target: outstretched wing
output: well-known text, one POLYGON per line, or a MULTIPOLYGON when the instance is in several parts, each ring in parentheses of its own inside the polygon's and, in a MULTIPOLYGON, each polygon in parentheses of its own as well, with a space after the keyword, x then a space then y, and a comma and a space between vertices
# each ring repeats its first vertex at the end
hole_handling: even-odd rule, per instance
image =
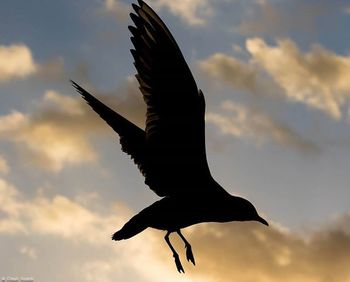
POLYGON ((123 152, 129 154, 144 176, 146 176, 145 161, 145 132, 137 126, 120 115, 101 102, 76 83, 74 81, 70 81, 75 88, 92 108, 107 124, 111 126, 113 130, 119 134, 120 138, 120 143, 122 147, 123 152))
POLYGON ((131 52, 134 58, 137 71, 136 77, 139 82, 141 91, 147 105, 146 132, 148 174, 146 182, 159 196, 174 196, 204 191, 201 182, 206 181, 210 174, 206 159, 204 125, 205 100, 202 92, 198 88, 187 64, 175 40, 166 26, 156 13, 146 4, 142 1, 138 1, 139 5, 132 4, 136 14, 129 14, 136 27, 129 26, 132 35, 131 39, 135 48, 131 52))

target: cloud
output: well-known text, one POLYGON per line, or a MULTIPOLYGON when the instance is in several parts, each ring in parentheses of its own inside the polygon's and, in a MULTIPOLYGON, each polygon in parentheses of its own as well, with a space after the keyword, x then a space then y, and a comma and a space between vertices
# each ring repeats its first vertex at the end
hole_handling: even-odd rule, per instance
POLYGON ((0 177, 0 201, 1 211, 12 216, 16 217, 18 214, 20 208, 20 204, 15 200, 18 196, 19 192, 17 190, 14 186, 9 184, 4 180, 0 177))
POLYGON ((342 115, 341 107, 349 102, 350 80, 350 56, 342 56, 334 53, 318 45, 314 45, 310 51, 303 54, 292 40, 281 40, 277 41, 277 46, 269 46, 263 39, 257 38, 247 39, 246 47, 255 62, 263 68, 275 81, 283 90, 283 94, 290 100, 300 102, 305 104, 312 108, 322 110, 334 119, 340 119, 342 115))
MULTIPOLYGON (((305 1, 281 2, 262 0, 264 1, 256 1, 256 5, 250 5, 249 13, 234 30, 235 30, 244 35, 264 35, 262 34, 284 36, 294 31, 301 32, 306 32, 309 34, 313 32, 317 32, 317 28, 320 22, 326 18, 346 10, 345 2, 339 1, 335 1, 331 2, 326 0, 306 2, 305 1)), ((330 22, 333 19, 329 19, 330 22)))
POLYGON ((4 174, 5 174, 9 173, 10 169, 8 165, 7 161, 4 157, 0 155, 0 172, 4 174))
POLYGON ((119 214, 119 219, 114 216, 101 216, 90 210, 76 201, 59 194, 49 198, 39 192, 33 199, 26 199, 18 189, 5 180, 0 178, 0 211, 2 216, 0 220, 0 232, 5 233, 12 232, 28 234, 32 233, 46 235, 53 235, 68 239, 75 241, 75 240, 92 244, 102 244, 110 239, 107 235, 110 231, 111 226, 120 226, 123 218, 122 214, 119 214), (16 230, 12 229, 13 226, 22 226, 16 230))
POLYGON ((198 62, 201 71, 210 77, 221 80, 234 89, 256 94, 262 95, 266 97, 280 97, 289 101, 301 103, 308 106, 310 108, 319 110, 336 120, 343 118, 342 107, 350 108, 349 102, 350 84, 350 56, 345 56, 337 54, 319 45, 313 45, 310 51, 303 53, 291 39, 278 40, 276 46, 268 45, 262 38, 251 38, 246 40, 246 50, 250 56, 249 60, 245 61, 239 60, 235 57, 219 53, 213 55, 208 58, 198 62))
POLYGON ((22 44, 14 44, 10 45, 0 45, 0 83, 15 79, 25 78, 33 74, 38 70, 38 66, 34 59, 31 51, 26 45, 22 44))
MULTIPOLYGON (((25 158, 26 162, 38 165, 43 168, 54 171, 58 171, 62 169, 64 164, 77 164, 96 161, 97 156, 90 144, 86 141, 84 128, 79 128, 74 119, 72 121, 72 125, 69 126, 69 118, 72 116, 67 109, 62 108, 58 108, 58 112, 53 111, 53 115, 49 116, 49 112, 46 112, 46 119, 38 116, 20 113, 15 111, 7 115, 0 117, 1 126, 0 127, 0 139, 7 140, 15 144, 25 158), (61 122, 56 122, 53 118, 62 118, 61 122), (63 126, 67 123, 68 127, 63 126)), ((48 91, 46 97, 55 92, 48 91)), ((60 94, 54 93, 58 98, 60 94)))
POLYGON ((52 199, 48 199, 44 197, 38 197, 31 202, 24 206, 27 212, 26 216, 29 220, 31 229, 37 233, 58 235, 66 238, 83 240, 91 242, 98 242, 102 233, 97 231, 98 227, 103 228, 100 224, 101 219, 99 218, 93 213, 82 206, 63 196, 57 195, 52 199))
MULTIPOLYGON (((121 227, 131 216, 132 211, 121 203, 106 209, 105 212, 95 211, 80 203, 63 195, 58 194, 48 197, 41 193, 31 198, 25 198, 20 190, 0 178, 0 228, 0 235, 9 235, 9 228, 16 224, 23 228, 11 231, 17 236, 24 235, 26 239, 31 238, 32 243, 36 241, 36 248, 40 251, 42 241, 46 242, 45 247, 51 239, 56 249, 72 246, 64 252, 65 260, 70 253, 77 260, 72 267, 68 267, 62 276, 69 275, 71 271, 78 271, 80 278, 87 281, 102 281, 106 282, 118 280, 123 281, 128 278, 135 276, 141 281, 178 281, 178 274, 174 268, 168 268, 164 262, 158 258, 154 251, 155 244, 160 245, 159 238, 152 232, 144 232, 140 235, 126 242, 113 242, 110 236, 116 229, 121 227), (75 254, 78 245, 84 253, 83 259, 75 254), (89 256, 89 250, 93 254, 89 256), (6 201, 2 200, 6 197, 6 201), (95 254, 103 254, 102 256, 95 254)), ((20 254, 36 260, 36 264, 40 264, 39 271, 43 273, 47 266, 47 261, 42 258, 46 255, 29 246, 23 244, 21 239, 17 248, 20 254)), ((204 280, 194 280, 185 277, 183 281, 206 281, 204 280)), ((56 255, 56 251, 52 251, 50 262, 56 255)), ((48 278, 51 273, 47 272, 48 278)), ((99 205, 104 205, 100 201, 99 205)))
POLYGON ((222 53, 216 53, 211 56, 198 62, 199 69, 207 76, 221 80, 236 90, 245 91, 256 94, 261 94, 261 92, 268 95, 274 92, 278 89, 278 86, 274 85, 273 81, 269 80, 262 76, 259 70, 252 64, 222 53))
POLYGON ((119 0, 105 0, 104 3, 104 9, 107 14, 113 16, 118 20, 126 20, 131 9, 129 6, 119 0))
POLYGON ((0 215, 6 215, 0 217, 0 233, 16 233, 24 231, 24 226, 22 222, 18 220, 21 208, 21 204, 16 200, 19 194, 18 190, 13 186, 4 180, 0 178, 0 215))
POLYGON ((207 113, 206 118, 207 122, 211 123, 217 126, 223 134, 233 136, 237 138, 245 138, 252 139, 258 146, 270 139, 284 146, 296 149, 305 152, 314 153, 319 151, 319 148, 314 144, 305 140, 291 128, 284 124, 273 119, 264 113, 256 109, 250 108, 232 101, 227 100, 222 103, 221 108, 228 114, 217 113, 211 112, 207 113))
MULTIPOLYGON (((218 224, 213 223, 196 225, 185 230, 185 236, 191 242, 197 264, 195 268, 187 264, 184 281, 217 281, 222 282, 235 280, 243 282, 254 281, 260 282, 289 281, 311 282, 330 281, 345 281, 350 275, 348 264, 350 257, 350 234, 349 230, 350 216, 344 215, 329 223, 312 231, 305 237, 284 228, 270 220, 270 227, 253 222, 218 224)), ((93 249, 93 256, 84 255, 85 260, 73 264, 86 281, 96 281, 99 277, 107 282, 125 275, 139 275, 139 280, 154 281, 177 281, 178 277, 171 254, 158 232, 145 232, 129 240, 117 243, 111 248, 113 243, 108 236, 116 227, 120 227, 131 214, 129 210, 125 208, 103 212, 94 211, 76 201, 65 196, 57 194, 50 198, 42 194, 38 194, 30 199, 25 198, 16 188, 1 178, 0 183, 0 222, 11 222, 23 227, 15 232, 16 236, 24 235, 28 238, 35 238, 39 240, 52 238, 56 248, 73 242, 71 253, 76 251, 75 246, 86 246, 80 250, 93 249), (103 253, 102 257, 96 256, 96 253, 103 253)), ((41 259, 41 253, 21 243, 19 247, 20 253, 37 258, 41 270, 45 269, 46 261, 41 259)), ((172 240, 184 260, 183 243, 173 234, 172 240)), ((0 233, 7 234, 6 230, 0 229, 0 233)), ((73 269, 68 268, 66 274, 73 269)), ((69 249, 64 255, 70 254, 69 249)))
MULTIPOLYGON (((38 103, 37 109, 32 113, 23 113, 15 111, 0 117, 0 140, 4 140, 9 141, 15 145, 26 163, 30 164, 34 164, 44 169, 58 172, 66 165, 78 165, 90 163, 96 163, 98 159, 98 154, 94 149, 90 139, 93 135, 99 138, 104 138, 112 133, 116 141, 118 141, 118 137, 113 131, 85 102, 77 93, 75 98, 65 95, 53 90, 49 90, 44 93, 43 98, 38 103)), ((142 101, 141 95, 136 87, 134 80, 128 80, 117 90, 122 98, 119 99, 104 95, 102 98, 108 105, 117 109, 117 111, 129 118, 134 122, 141 124, 144 119, 145 106, 142 101)))
MULTIPOLYGON (((199 26, 207 24, 208 19, 212 17, 214 12, 208 0, 184 0, 180 2, 176 2, 167 0, 153 0, 149 2, 146 1, 151 7, 157 10, 163 9, 167 10, 174 15, 180 17, 181 20, 187 24, 193 26, 199 26)), ((118 20, 126 20, 128 16, 131 11, 131 5, 128 5, 119 0, 105 0, 103 10, 106 14, 114 17, 118 20)))
POLYGON ((32 50, 26 45, 21 43, 21 44, 4 45, 0 45, 0 84, 13 80, 18 79, 22 79, 30 77, 38 78, 45 81, 49 81, 62 79, 64 75, 64 59, 61 57, 59 57, 40 63, 35 60, 33 56, 32 50))
POLYGON ((190 25, 195 26, 202 25, 206 24, 208 19, 213 15, 213 10, 208 0, 183 0, 179 2, 172 1, 166 0, 153 0, 151 5, 158 9, 165 8, 169 10, 173 14, 180 17, 183 21, 190 25))
MULTIPOLYGON (((246 223, 210 224, 205 224, 194 227, 186 238, 192 243, 193 250, 196 257, 197 265, 194 270, 189 268, 190 275, 202 274, 212 281, 224 282, 233 280, 243 282, 253 281, 262 282, 267 281, 271 282, 284 281, 316 282, 325 281, 345 281, 350 275, 350 271, 347 266, 350 258, 350 235, 341 228, 338 229, 327 227, 314 232, 307 239, 295 233, 281 229, 277 224, 271 224, 269 228, 257 223, 246 223)), ((344 219, 343 227, 349 224, 348 219, 344 219)))
POLYGON ((141 128, 145 128, 146 110, 146 105, 142 97, 142 95, 139 89, 139 84, 134 76, 128 76, 124 82, 120 84, 118 88, 112 92, 103 92, 96 90, 96 94, 100 97, 104 98, 105 102, 111 107, 115 109, 122 115, 132 122, 139 126, 141 128), (112 94, 118 93, 118 98, 114 98, 112 94))

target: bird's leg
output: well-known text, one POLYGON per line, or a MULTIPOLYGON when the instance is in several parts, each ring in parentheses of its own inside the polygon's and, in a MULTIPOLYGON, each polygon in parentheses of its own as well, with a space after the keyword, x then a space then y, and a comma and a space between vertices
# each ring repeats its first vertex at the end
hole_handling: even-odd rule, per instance
POLYGON ((195 260, 193 255, 191 246, 188 241, 187 241, 183 235, 180 230, 177 230, 177 232, 180 237, 183 241, 185 243, 186 253, 187 260, 192 262, 195 266, 195 260))
POLYGON ((173 254, 174 260, 175 258, 175 263, 178 271, 181 273, 181 272, 185 273, 185 272, 180 261, 178 253, 176 251, 172 245, 169 239, 169 236, 171 232, 168 231, 164 238, 166 242, 170 248, 173 254))

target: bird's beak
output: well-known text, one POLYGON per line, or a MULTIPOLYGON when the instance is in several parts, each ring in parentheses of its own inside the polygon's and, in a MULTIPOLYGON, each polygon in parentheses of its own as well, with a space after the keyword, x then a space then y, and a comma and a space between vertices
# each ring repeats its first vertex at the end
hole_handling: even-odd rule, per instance
POLYGON ((266 220, 259 216, 257 220, 258 221, 263 224, 267 226, 269 226, 268 222, 266 220))

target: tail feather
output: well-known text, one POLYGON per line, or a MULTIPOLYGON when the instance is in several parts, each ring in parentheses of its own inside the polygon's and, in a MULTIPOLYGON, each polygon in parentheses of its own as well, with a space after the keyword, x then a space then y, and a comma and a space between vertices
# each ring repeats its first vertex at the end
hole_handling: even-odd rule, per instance
POLYGON ((113 234, 112 239, 113 240, 118 241, 128 239, 136 235, 146 229, 147 227, 143 222, 137 219, 137 216, 135 216, 128 222, 118 231, 113 234))

